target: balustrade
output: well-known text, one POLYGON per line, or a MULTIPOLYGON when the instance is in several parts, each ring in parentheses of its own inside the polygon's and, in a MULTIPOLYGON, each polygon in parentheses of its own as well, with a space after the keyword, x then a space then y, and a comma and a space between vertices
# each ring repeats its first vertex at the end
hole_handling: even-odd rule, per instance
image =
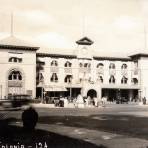
POLYGON ((22 83, 23 85, 22 81, 18 80, 9 80, 8 83, 8 87, 22 87, 22 83))

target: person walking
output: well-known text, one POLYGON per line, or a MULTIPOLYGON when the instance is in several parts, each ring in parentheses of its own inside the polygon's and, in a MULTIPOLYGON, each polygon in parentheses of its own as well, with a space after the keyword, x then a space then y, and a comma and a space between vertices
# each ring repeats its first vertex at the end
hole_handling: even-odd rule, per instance
POLYGON ((146 97, 145 97, 141 100, 143 101, 143 105, 146 105, 146 97))
POLYGON ((102 97, 102 106, 105 107, 106 105, 106 101, 107 101, 106 97, 102 97))
POLYGON ((94 106, 97 107, 98 107, 98 98, 96 97, 94 97, 94 106))
POLYGON ((97 107, 102 107, 102 99, 100 97, 98 98, 97 107))

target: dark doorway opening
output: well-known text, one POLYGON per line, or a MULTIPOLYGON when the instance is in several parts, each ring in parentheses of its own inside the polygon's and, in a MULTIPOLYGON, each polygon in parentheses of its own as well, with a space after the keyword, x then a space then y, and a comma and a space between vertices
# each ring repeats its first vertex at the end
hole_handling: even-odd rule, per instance
POLYGON ((121 98, 122 98, 128 101, 129 100, 128 95, 129 97, 129 90, 123 89, 121 91, 121 98))
POLYGON ((87 97, 90 96, 92 98, 97 97, 97 92, 93 89, 89 90, 87 93, 87 97))
POLYGON ((36 90, 36 96, 37 98, 41 98, 42 96, 42 87, 37 87, 36 90))
POLYGON ((102 97, 107 97, 107 100, 111 102, 115 101, 117 97, 117 89, 102 89, 102 97))
POLYGON ((81 92, 81 88, 67 88, 67 90, 64 94, 65 98, 66 97, 76 98, 81 92))

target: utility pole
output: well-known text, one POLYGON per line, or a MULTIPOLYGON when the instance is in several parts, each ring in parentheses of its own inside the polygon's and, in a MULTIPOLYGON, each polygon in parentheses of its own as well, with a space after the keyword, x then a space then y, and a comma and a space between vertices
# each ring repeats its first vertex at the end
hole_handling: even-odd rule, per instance
POLYGON ((144 23, 144 49, 147 50, 147 34, 146 25, 144 23))
POLYGON ((13 12, 11 12, 11 36, 13 36, 13 12))
POLYGON ((70 79, 70 100, 72 97, 72 76, 70 79))
POLYGON ((0 85, 1 93, 1 97, 0 95, 1 98, 0 99, 2 99, 2 85, 0 85))

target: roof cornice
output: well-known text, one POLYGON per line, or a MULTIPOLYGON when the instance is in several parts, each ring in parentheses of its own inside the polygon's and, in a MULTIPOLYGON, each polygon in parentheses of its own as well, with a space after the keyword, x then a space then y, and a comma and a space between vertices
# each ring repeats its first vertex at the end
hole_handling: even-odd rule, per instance
POLYGON ((37 55, 36 53, 37 57, 59 57, 72 58, 77 58, 77 56, 75 55, 69 55, 57 54, 43 53, 37 53, 37 55))
POLYGON ((133 58, 136 57, 148 57, 148 54, 146 53, 138 53, 136 54, 135 54, 128 56, 133 58))
MULTIPOLYGON (((55 57, 59 58, 57 57, 61 58, 59 57, 64 58, 62 57, 67 58, 77 58, 77 56, 75 55, 70 55, 56 54, 42 53, 37 53, 37 55, 36 53, 37 57, 55 57)), ((129 61, 133 60, 129 57, 128 59, 128 57, 126 58, 110 57, 103 57, 93 56, 93 59, 100 60, 118 60, 129 61)))
POLYGON ((31 50, 35 51, 39 49, 39 47, 35 47, 23 46, 7 45, 0 44, 0 49, 10 49, 15 50, 13 49, 18 50, 31 50))

